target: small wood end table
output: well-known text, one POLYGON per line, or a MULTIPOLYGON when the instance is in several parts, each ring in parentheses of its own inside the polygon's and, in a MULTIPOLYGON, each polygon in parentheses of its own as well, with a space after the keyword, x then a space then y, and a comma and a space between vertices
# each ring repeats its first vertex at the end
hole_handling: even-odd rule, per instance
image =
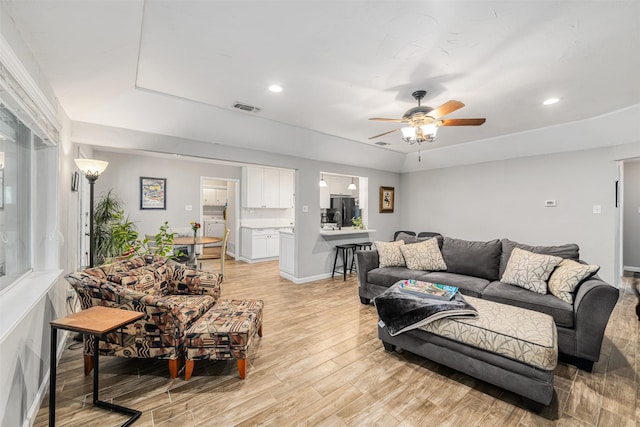
POLYGON ((55 403, 57 352, 57 330, 60 329, 92 335, 96 338, 94 349, 93 406, 118 412, 130 416, 129 420, 122 425, 129 426, 141 416, 141 411, 135 410, 99 400, 99 392, 98 388, 99 380, 99 341, 107 334, 117 329, 143 317, 144 313, 108 307, 96 306, 50 322, 51 330, 50 381, 49 400, 49 426, 53 427, 55 423, 55 403))

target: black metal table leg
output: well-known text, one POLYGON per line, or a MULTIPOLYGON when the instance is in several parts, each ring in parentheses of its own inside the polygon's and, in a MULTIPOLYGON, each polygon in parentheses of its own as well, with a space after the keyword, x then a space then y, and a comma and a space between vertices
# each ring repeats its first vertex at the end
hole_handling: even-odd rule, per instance
POLYGON ((49 399, 49 427, 55 427, 55 402, 56 380, 56 369, 57 341, 57 327, 51 327, 50 359, 50 376, 49 399))
POLYGON ((95 335, 94 356, 93 354, 94 364, 93 393, 93 405, 101 408, 110 410, 130 416, 130 419, 121 426, 123 427, 129 426, 132 424, 140 417, 142 412, 140 411, 128 408, 122 406, 99 400, 99 345, 100 337, 95 335))

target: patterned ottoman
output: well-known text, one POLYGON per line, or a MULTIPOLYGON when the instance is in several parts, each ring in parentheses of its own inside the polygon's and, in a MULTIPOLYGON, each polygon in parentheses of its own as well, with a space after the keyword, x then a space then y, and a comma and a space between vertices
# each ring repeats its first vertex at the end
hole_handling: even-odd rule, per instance
POLYGON ((187 330, 185 346, 186 351, 185 380, 189 380, 192 374, 195 360, 225 360, 236 359, 240 378, 244 379, 246 375, 246 360, 249 347, 256 333, 262 337, 262 314, 264 304, 262 300, 220 300, 187 330))
MULTIPOLYGON (((548 405, 552 402, 554 372, 558 358, 556 326, 551 316, 538 312, 468 296, 464 296, 465 300, 477 310, 478 318, 451 317, 437 320, 421 327, 391 336, 385 327, 379 324, 378 335, 387 351, 394 351, 396 346, 495 385, 511 391, 539 404, 548 405)), ((539 409, 535 405, 531 405, 532 409, 539 409)))

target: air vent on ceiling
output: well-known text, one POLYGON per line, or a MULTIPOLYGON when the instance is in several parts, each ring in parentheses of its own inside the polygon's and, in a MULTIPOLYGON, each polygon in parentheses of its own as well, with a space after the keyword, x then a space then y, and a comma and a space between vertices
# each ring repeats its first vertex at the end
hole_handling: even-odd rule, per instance
POLYGON ((244 111, 257 113, 261 111, 261 108, 253 106, 239 102, 235 102, 233 106, 233 107, 244 111))
POLYGON ((381 141, 377 141, 376 143, 375 141, 375 145, 382 146, 388 146, 392 144, 389 143, 381 141))

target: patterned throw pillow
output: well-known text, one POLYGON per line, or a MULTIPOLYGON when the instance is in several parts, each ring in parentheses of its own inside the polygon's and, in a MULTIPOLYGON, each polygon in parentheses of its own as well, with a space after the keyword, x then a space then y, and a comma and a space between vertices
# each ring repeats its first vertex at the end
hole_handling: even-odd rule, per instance
POLYGON ((399 241, 389 242, 376 241, 375 246, 378 251, 379 257, 379 268, 388 267, 400 266, 402 267, 406 266, 404 258, 400 249, 400 247, 404 245, 404 241, 400 240, 399 241))
POLYGON ((562 260, 562 258, 549 255, 538 254, 517 248, 514 248, 508 262, 504 273, 501 279, 501 282, 518 286, 528 290, 543 294, 547 294, 547 281, 553 270, 562 260))
POLYGON ((446 270, 447 267, 443 258, 437 241, 434 237, 423 242, 405 245, 401 245, 400 249, 408 268, 414 270, 422 270, 437 271, 446 270))
POLYGON ((548 284, 550 293, 569 304, 573 304, 573 293, 577 286, 580 282, 598 272, 600 267, 597 265, 585 265, 569 259, 564 259, 557 268, 553 271, 548 284))

